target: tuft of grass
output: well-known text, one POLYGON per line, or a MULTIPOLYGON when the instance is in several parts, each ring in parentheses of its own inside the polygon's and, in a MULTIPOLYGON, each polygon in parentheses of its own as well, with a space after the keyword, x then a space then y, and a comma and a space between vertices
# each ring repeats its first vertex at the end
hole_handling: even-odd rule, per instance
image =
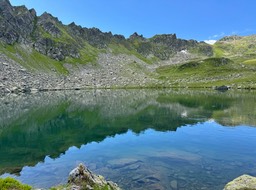
POLYGON ((247 60, 243 62, 243 63, 247 65, 256 66, 256 59, 251 59, 253 60, 247 60))
POLYGON ((2 179, 0 177, 0 189, 3 190, 31 190, 32 188, 31 186, 23 184, 18 181, 17 180, 10 177, 6 177, 8 178, 2 179))

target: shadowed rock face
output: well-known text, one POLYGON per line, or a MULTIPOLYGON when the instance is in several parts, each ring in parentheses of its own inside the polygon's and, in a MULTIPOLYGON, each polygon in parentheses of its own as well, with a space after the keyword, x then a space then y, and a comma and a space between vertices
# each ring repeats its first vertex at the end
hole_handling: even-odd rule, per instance
POLYGON ((11 5, 8 0, 1 0, 0 3, 0 37, 1 41, 2 41, 10 45, 14 44, 15 42, 22 43, 28 43, 32 40, 30 40, 30 36, 34 29, 34 20, 36 19, 36 15, 35 10, 28 10, 25 6, 13 7, 11 5))
POLYGON ((55 17, 50 14, 45 12, 41 16, 37 16, 34 9, 29 10, 24 6, 13 7, 8 0, 0 0, 0 40, 8 45, 12 45, 15 43, 24 44, 28 45, 41 53, 59 61, 63 60, 67 57, 79 58, 80 56, 79 51, 84 48, 85 42, 98 49, 105 49, 109 48, 109 44, 113 43, 116 45, 122 45, 130 51, 131 50, 136 51, 145 57, 151 54, 160 59, 164 60, 168 59, 176 53, 184 49, 194 48, 198 49, 198 53, 208 56, 213 54, 210 46, 206 44, 191 40, 185 40, 177 39, 176 34, 171 34, 157 35, 150 39, 146 39, 142 35, 138 35, 136 32, 127 39, 121 35, 114 35, 110 32, 105 33, 96 28, 83 28, 73 23, 68 25, 64 25, 55 17))

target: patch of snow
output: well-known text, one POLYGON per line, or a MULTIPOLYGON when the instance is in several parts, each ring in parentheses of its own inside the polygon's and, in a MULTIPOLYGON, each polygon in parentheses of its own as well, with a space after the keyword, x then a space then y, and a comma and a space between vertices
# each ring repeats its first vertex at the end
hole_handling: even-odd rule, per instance
POLYGON ((214 119, 210 119, 206 122, 209 123, 214 123, 216 121, 214 119))
POLYGON ((188 116, 187 111, 183 111, 181 114, 182 119, 183 118, 188 116))
POLYGON ((188 51, 186 50, 182 50, 179 52, 186 54, 188 54, 188 51))
POLYGON ((208 44, 213 45, 215 43, 216 43, 217 40, 205 40, 204 42, 208 44))

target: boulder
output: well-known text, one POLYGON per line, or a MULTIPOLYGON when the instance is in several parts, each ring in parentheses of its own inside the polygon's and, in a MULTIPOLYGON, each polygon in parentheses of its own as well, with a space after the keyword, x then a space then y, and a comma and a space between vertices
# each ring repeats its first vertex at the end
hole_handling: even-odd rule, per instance
POLYGON ((215 90, 224 91, 226 91, 230 89, 230 87, 225 85, 220 86, 216 87, 215 86, 215 90))
POLYGON ((239 177, 230 182, 225 186, 224 190, 256 190, 256 177, 254 177, 247 175, 243 175, 239 177))
POLYGON ((70 172, 69 177, 68 183, 71 187, 75 187, 76 190, 84 189, 88 190, 96 188, 102 188, 112 190, 121 190, 116 183, 115 183, 111 181, 106 181, 103 176, 93 174, 85 165, 81 164, 79 164, 79 166, 74 169, 70 172))

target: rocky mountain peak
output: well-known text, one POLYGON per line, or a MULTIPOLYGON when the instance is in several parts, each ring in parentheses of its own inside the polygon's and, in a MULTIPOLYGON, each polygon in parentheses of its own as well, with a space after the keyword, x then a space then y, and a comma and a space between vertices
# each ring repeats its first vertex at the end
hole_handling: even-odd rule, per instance
POLYGON ((9 0, 0 0, 0 13, 5 15, 7 13, 12 13, 13 12, 13 8, 10 3, 9 0))
POLYGON ((59 19, 56 17, 55 17, 49 13, 48 12, 44 12, 43 14, 39 16, 38 21, 39 22, 52 22, 54 24, 58 24, 56 23, 62 24, 61 20, 60 22, 59 19))
POLYGON ((131 40, 144 40, 146 39, 142 36, 144 35, 140 35, 136 32, 135 32, 128 38, 131 40))
MULTIPOLYGON (((68 26, 72 28, 79 27, 78 24, 77 26, 75 22, 71 22, 68 26)), ((81 27, 81 26, 80 25, 80 27, 81 27)))
POLYGON ((62 33, 58 27, 59 26, 57 26, 59 22, 57 18, 54 18, 51 14, 45 13, 41 15, 38 19, 37 24, 43 28, 44 30, 45 31, 51 35, 51 36, 55 38, 59 38, 60 37, 62 33))
POLYGON ((155 35, 151 40, 155 43, 166 44, 170 44, 176 41, 177 39, 177 38, 176 34, 164 34, 160 35, 155 35))
POLYGON ((3 9, 5 6, 12 7, 9 1, 10 0, 0 0, 0 9, 3 9))
POLYGON ((31 14, 32 15, 35 17, 37 16, 37 14, 35 10, 36 9, 30 9, 29 11, 31 14))
POLYGON ((36 16, 36 15, 33 11, 29 11, 25 6, 18 6, 12 7, 9 1, 7 0, 0 0, 0 15, 2 18, 0 21, 0 39, 6 43, 9 44, 13 44, 16 42, 29 43, 30 39, 29 38, 31 34, 34 29, 34 20, 36 16))
POLYGON ((220 39, 219 41, 229 41, 238 40, 242 39, 242 37, 237 35, 233 35, 231 36, 226 36, 220 39))

